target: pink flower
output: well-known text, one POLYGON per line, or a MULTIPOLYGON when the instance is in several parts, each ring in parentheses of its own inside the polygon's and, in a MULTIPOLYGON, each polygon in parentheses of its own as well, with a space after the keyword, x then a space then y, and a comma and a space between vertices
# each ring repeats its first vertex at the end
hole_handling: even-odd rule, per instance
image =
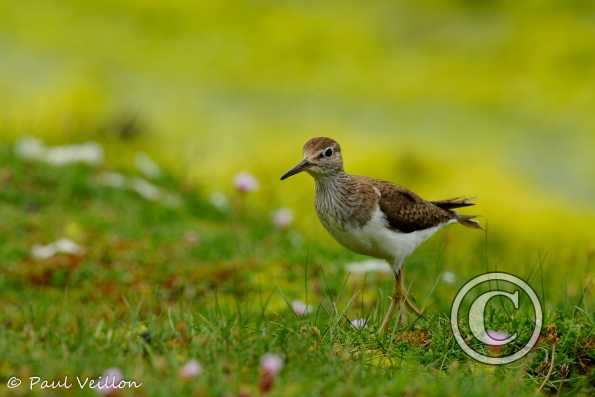
POLYGON ((500 346, 506 344, 507 342, 506 340, 510 335, 504 331, 492 330, 487 330, 486 332, 487 336, 490 341, 490 345, 493 346, 500 346))
POLYGON ((259 186, 258 180, 251 174, 247 172, 240 172, 235 176, 234 181, 235 188, 241 193, 245 193, 252 192, 258 190, 259 186))
POLYGON ((355 329, 359 330, 363 329, 367 325, 367 321, 364 319, 353 319, 355 320, 351 320, 351 326, 355 329))
POLYGON ((282 358, 278 355, 268 353, 261 357, 261 375, 259 387, 260 391, 262 395, 266 395, 273 387, 275 379, 278 374, 281 370, 283 366, 282 358))
POLYGON ((119 390, 119 385, 123 378, 122 372, 117 368, 110 368, 105 371, 100 380, 97 386, 97 392, 102 395, 108 396, 113 395, 119 390))
POLYGON ((294 216, 291 210, 284 208, 282 208, 274 212, 273 217, 273 223, 278 229, 283 230, 288 228, 294 220, 294 216))
POLYGON ((196 360, 192 359, 185 363, 185 365, 181 368, 179 372, 179 376, 183 379, 190 379, 199 376, 202 372, 202 367, 200 363, 196 360))
POLYGON ((301 317, 307 315, 311 313, 313 309, 312 306, 308 305, 303 302, 298 300, 295 300, 291 302, 291 306, 293 311, 296 315, 301 317))
POLYGON ((283 364, 282 358, 278 355, 270 353, 268 353, 261 357, 261 368, 264 373, 274 377, 282 370, 283 364))

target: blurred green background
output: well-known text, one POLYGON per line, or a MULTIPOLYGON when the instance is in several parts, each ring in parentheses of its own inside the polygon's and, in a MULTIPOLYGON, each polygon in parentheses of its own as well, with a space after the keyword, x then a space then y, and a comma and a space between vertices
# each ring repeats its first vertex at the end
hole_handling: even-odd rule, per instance
POLYGON ((144 150, 187 182, 209 191, 231 191, 231 177, 240 170, 252 171, 261 179, 261 190, 252 200, 252 207, 288 206, 296 211, 299 227, 332 243, 316 219, 312 206, 313 184, 306 175, 281 184, 277 177, 300 158, 302 144, 311 136, 328 135, 343 145, 347 171, 390 179, 432 199, 463 195, 479 196, 481 205, 477 210, 492 236, 520 246, 528 245, 557 254, 565 250, 581 257, 593 254, 595 210, 595 4, 591 1, 448 1, 444 0, 398 1, 243 1, 219 2, 127 0, 94 2, 70 0, 56 2, 23 0, 0 2, 0 135, 6 142, 28 134, 55 143, 95 140, 107 145, 110 162, 129 164, 134 150, 144 150))

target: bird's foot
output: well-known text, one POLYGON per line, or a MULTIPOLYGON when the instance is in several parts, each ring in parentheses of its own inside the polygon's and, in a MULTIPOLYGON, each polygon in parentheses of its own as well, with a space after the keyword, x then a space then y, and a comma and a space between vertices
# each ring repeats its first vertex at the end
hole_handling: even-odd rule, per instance
POLYGON ((396 295, 390 298, 390 304, 389 308, 384 317, 379 330, 379 334, 382 335, 389 330, 390 330, 392 321, 396 314, 397 317, 397 326, 401 325, 406 320, 405 318, 404 301, 401 295, 396 295))
POLYGON ((423 316, 423 311, 416 306, 408 297, 405 298, 405 303, 409 309, 415 313, 419 316, 423 316))

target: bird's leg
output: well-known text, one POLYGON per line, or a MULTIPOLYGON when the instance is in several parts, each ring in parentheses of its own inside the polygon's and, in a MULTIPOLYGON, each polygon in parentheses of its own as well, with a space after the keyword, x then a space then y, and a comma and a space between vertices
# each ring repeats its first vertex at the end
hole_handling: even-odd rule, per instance
POLYGON ((390 322, 394 316, 397 310, 401 313, 403 312, 402 308, 403 304, 403 298, 401 286, 401 272, 400 270, 395 273, 395 287, 393 295, 391 299, 390 305, 388 310, 385 315, 381 325, 380 332, 381 333, 385 332, 389 327, 390 322))
POLYGON ((414 312, 419 316, 423 316, 423 311, 416 306, 409 298, 404 279, 403 268, 401 268, 400 273, 400 288, 402 292, 403 298, 404 296, 404 301, 408 308, 414 312))

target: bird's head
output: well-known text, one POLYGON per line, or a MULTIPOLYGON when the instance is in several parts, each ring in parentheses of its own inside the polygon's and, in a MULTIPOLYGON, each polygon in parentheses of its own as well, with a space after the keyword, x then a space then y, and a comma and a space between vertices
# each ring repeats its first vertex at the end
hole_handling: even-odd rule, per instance
POLYGON ((334 139, 324 137, 313 138, 306 142, 303 148, 303 160, 283 175, 280 180, 283 180, 302 171, 306 171, 315 178, 318 178, 333 175, 343 171, 343 163, 340 146, 334 139))

